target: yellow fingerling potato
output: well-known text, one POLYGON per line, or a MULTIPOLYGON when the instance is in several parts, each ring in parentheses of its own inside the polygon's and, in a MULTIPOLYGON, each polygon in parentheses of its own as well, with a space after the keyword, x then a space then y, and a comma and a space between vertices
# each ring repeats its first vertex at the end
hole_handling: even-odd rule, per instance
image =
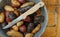
POLYGON ((27 6, 33 6, 34 4, 34 2, 26 2, 28 3, 25 3, 20 7, 23 8, 27 6))
POLYGON ((14 11, 14 8, 8 5, 7 5, 3 8, 7 11, 14 11))
POLYGON ((11 0, 12 6, 15 7, 19 7, 21 4, 20 5, 19 1, 15 0, 11 0))
POLYGON ((27 37, 33 37, 33 34, 32 33, 28 33, 24 36, 27 37))
POLYGON ((7 32, 7 35, 13 37, 23 37, 23 34, 17 31, 11 30, 7 32))
POLYGON ((24 22, 22 21, 18 22, 17 25, 18 27, 22 25, 23 25, 24 22))
POLYGON ((3 11, 1 14, 0 12, 0 23, 3 23, 5 18, 3 11))
POLYGON ((18 26, 14 25, 12 28, 13 30, 18 31, 18 26))
POLYGON ((35 29, 33 29, 32 33, 34 34, 38 32, 40 30, 41 26, 42 25, 38 24, 35 29))

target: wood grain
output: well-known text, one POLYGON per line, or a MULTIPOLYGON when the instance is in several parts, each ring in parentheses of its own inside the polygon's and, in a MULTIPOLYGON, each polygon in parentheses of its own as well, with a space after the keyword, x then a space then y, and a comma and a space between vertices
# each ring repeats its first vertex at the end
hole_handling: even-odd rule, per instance
MULTIPOLYGON (((58 16, 60 16, 60 12, 57 11, 60 11, 60 10, 57 9, 58 6, 57 6, 58 1, 57 0, 43 0, 45 2, 48 11, 48 18, 49 20, 48 20, 48 24, 47 27, 43 35, 41 37, 56 37, 57 36, 57 37, 60 37, 60 36, 59 36, 60 34, 59 33, 60 33, 60 30, 58 28, 60 28, 60 24, 59 27, 57 28, 57 26, 58 24, 56 23, 55 26, 53 26, 55 22, 54 22, 54 18, 55 17, 54 14, 56 12, 57 13, 58 12, 59 15, 58 16), (57 35, 58 33, 59 35, 57 35), (59 31, 58 30, 59 30, 59 31), (58 31, 58 32, 57 32, 58 31)), ((59 20, 60 20, 60 19, 59 20)), ((58 22, 59 23, 59 22, 58 22)))
POLYGON ((46 7, 48 11, 52 11, 56 10, 56 6, 52 5, 54 6, 48 5, 46 5, 46 7))
POLYGON ((59 6, 57 10, 58 12, 58 17, 57 20, 58 18, 57 25, 57 37, 60 37, 60 8, 59 6))
POLYGON ((54 15, 55 17, 54 11, 48 11, 48 26, 54 26, 55 24, 54 20, 55 21, 54 17, 55 19, 54 15))
POLYGON ((43 0, 46 4, 51 5, 56 5, 57 4, 57 0, 43 0))
POLYGON ((41 37, 56 37, 56 27, 47 27, 44 33, 41 37))
POLYGON ((58 4, 60 5, 60 0, 58 0, 58 4))

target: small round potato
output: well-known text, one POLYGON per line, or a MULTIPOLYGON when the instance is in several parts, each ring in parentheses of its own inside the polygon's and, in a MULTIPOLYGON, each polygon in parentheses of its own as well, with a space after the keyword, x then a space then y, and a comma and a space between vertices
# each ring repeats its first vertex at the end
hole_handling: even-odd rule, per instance
POLYGON ((15 24, 12 28, 13 30, 18 31, 18 28, 15 24))
POLYGON ((25 22, 21 21, 17 23, 17 25, 19 28, 22 24, 23 26, 23 23, 25 22))
POLYGON ((33 37, 33 34, 32 33, 28 33, 24 36, 27 37, 33 37))
POLYGON ((19 30, 24 33, 26 32, 26 27, 27 26, 23 25, 19 27, 19 30))
POLYGON ((32 17, 28 16, 23 20, 26 22, 31 22, 31 18, 32 17))
POLYGON ((34 34, 40 30, 41 26, 42 25, 38 24, 35 29, 33 29, 32 33, 34 34))
POLYGON ((5 18, 3 11, 1 14, 0 12, 0 23, 3 23, 4 22, 4 18, 5 18))
POLYGON ((14 8, 8 5, 7 5, 3 8, 7 11, 14 11, 14 8))

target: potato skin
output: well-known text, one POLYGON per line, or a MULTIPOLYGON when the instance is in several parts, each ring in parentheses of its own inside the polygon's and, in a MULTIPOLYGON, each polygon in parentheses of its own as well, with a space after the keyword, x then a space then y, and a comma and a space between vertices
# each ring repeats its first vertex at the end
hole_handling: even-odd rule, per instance
POLYGON ((20 14, 17 9, 18 8, 14 8, 14 12, 18 17, 20 14))
POLYGON ((33 6, 29 6, 22 8, 18 8, 18 12, 20 12, 22 14, 31 8, 33 6))
POLYGON ((24 36, 27 37, 33 37, 33 34, 32 33, 28 33, 24 36))
POLYGON ((21 21, 17 23, 17 25, 19 28, 22 24, 23 26, 23 23, 25 22, 21 21))
POLYGON ((13 37, 23 37, 23 34, 19 32, 12 30, 11 30, 7 32, 7 35, 13 37))
POLYGON ((3 8, 7 11, 14 11, 14 8, 8 5, 7 5, 3 8))
POLYGON ((21 3, 25 3, 27 1, 25 0, 17 0, 21 3))
POLYGON ((24 33, 25 31, 26 33, 26 27, 27 26, 23 25, 19 27, 19 30, 24 33))
POLYGON ((17 15, 13 12, 9 12, 8 18, 9 17, 11 21, 17 18, 17 15))
POLYGON ((7 10, 5 13, 6 18, 6 22, 9 22, 7 23, 11 22, 10 18, 7 16, 9 16, 9 12, 7 10))
POLYGON ((26 22, 31 22, 31 18, 32 17, 28 16, 23 20, 26 22))
POLYGON ((12 28, 13 30, 18 31, 18 26, 14 25, 12 28))
POLYGON ((11 0, 12 6, 15 7, 19 7, 21 4, 20 5, 19 1, 15 0, 11 0))
POLYGON ((33 23, 29 23, 27 28, 27 32, 30 33, 31 33, 31 31, 37 26, 33 23))
POLYGON ((28 2, 24 3, 22 6, 21 4, 21 8, 23 8, 29 6, 33 6, 34 4, 34 2, 28 2))
POLYGON ((38 24, 35 29, 33 29, 31 33, 35 34, 36 33, 40 30, 41 26, 42 25, 38 24))
POLYGON ((0 23, 3 23, 5 18, 5 16, 3 12, 1 13, 0 14, 0 23))

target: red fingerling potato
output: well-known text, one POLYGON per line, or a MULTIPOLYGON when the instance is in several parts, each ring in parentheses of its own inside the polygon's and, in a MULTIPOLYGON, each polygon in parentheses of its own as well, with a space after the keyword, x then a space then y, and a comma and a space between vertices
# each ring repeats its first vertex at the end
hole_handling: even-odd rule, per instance
POLYGON ((5 12, 6 18, 6 22, 10 23, 9 22, 11 21, 9 17, 8 18, 9 12, 5 12))
POLYGON ((8 23, 11 21, 10 18, 7 17, 6 20, 8 23))
POLYGON ((21 3, 25 3, 27 1, 25 0, 17 0, 21 3))
POLYGON ((7 10, 5 13, 6 17, 8 17, 9 13, 7 10))
POLYGON ((25 20, 24 18, 25 23, 26 22, 30 22, 31 20, 31 19, 28 15, 25 20))

